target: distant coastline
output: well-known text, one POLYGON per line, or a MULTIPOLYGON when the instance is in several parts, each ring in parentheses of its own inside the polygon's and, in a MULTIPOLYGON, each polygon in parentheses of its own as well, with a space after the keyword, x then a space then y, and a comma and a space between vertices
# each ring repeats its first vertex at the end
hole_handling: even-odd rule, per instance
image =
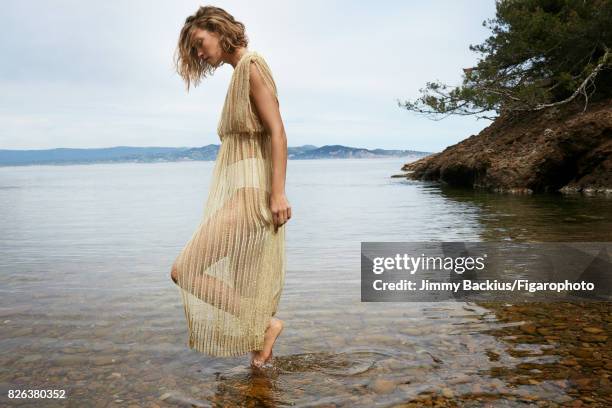
MULTIPOLYGON (((33 150, 14 150, 0 149, 0 167, 11 166, 36 165, 56 165, 106 163, 125 163, 129 162, 144 163, 194 161, 215 161, 220 145, 216 144, 210 144, 202 147, 141 147, 119 146, 107 148, 64 148, 33 150)), ((288 147, 288 159, 295 160, 322 159, 374 158, 407 157, 421 158, 433 153, 411 150, 395 150, 358 148, 339 145, 327 145, 319 147, 312 145, 302 145, 304 146, 288 147)))

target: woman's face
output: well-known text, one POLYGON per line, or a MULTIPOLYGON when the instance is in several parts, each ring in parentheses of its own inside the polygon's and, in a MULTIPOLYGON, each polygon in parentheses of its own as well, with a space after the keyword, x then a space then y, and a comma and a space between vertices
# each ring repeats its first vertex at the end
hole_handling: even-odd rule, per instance
POLYGON ((197 52, 198 57, 212 66, 217 67, 222 61, 222 49, 220 45, 219 36, 217 33, 209 31, 196 27, 193 30, 192 37, 193 45, 197 52))

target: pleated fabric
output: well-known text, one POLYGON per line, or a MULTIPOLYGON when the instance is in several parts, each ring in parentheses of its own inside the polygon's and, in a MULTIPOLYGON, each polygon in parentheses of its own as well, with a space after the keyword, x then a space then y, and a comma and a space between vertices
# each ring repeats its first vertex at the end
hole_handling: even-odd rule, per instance
POLYGON ((201 222, 176 259, 175 265, 189 333, 188 347, 213 356, 236 356, 263 348, 264 334, 270 318, 276 314, 285 280, 285 225, 281 226, 275 233, 269 202, 271 187, 271 139, 258 116, 249 96, 249 71, 251 63, 255 64, 266 84, 278 101, 277 89, 270 70, 263 57, 255 51, 246 51, 234 69, 217 129, 221 144, 213 171, 209 193, 201 222))

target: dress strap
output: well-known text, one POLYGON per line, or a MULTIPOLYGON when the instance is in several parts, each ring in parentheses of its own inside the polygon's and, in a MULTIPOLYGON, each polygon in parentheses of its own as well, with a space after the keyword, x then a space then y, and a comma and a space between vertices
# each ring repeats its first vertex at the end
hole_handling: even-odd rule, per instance
POLYGON ((265 84, 272 94, 278 105, 278 97, 277 88, 270 68, 266 62, 263 56, 253 50, 242 58, 244 59, 240 61, 240 72, 238 72, 239 86, 241 93, 240 97, 244 102, 247 108, 247 112, 254 113, 255 111, 251 105, 250 94, 250 64, 253 63, 258 70, 265 84))
POLYGON ((243 66, 243 87, 246 91, 247 97, 250 92, 250 63, 254 63, 265 83, 276 99, 278 104, 278 98, 277 89, 271 70, 262 55, 254 51, 249 53, 249 55, 245 56, 245 60, 243 66))
POLYGON ((234 71, 218 129, 219 135, 234 132, 259 132, 263 130, 263 126, 256 114, 256 110, 251 106, 250 91, 250 67, 252 62, 259 71, 265 84, 272 93, 278 104, 278 99, 277 88, 270 69, 263 56, 255 51, 249 51, 241 57, 234 71))

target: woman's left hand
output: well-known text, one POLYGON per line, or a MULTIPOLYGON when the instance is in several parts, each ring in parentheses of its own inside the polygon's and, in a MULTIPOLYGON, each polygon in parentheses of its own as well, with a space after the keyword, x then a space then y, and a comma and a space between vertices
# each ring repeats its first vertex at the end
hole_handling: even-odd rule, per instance
POLYGON ((280 193, 276 194, 272 193, 270 199, 270 207, 272 215, 275 228, 275 232, 291 218, 291 207, 284 193, 280 193))

